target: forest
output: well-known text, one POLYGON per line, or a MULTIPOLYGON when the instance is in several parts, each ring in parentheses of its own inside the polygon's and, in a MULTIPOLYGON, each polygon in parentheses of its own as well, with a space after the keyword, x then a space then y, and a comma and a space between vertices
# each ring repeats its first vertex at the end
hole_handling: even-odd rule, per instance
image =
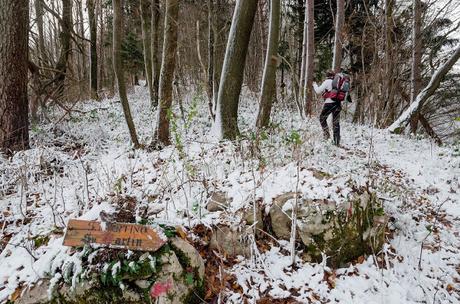
POLYGON ((0 304, 62 303, 155 303, 160 304, 223 303, 403 303, 460 303, 460 0, 0 0, 0 304))

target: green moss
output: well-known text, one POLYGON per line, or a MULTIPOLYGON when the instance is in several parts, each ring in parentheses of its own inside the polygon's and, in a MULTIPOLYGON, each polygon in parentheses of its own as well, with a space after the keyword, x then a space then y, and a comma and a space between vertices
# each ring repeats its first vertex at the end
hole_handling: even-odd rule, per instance
POLYGON ((33 238, 34 245, 35 250, 36 249, 44 245, 47 245, 49 241, 49 236, 45 235, 46 236, 40 235, 33 238))
MULTIPOLYGON (((336 214, 334 225, 324 232, 316 235, 311 235, 312 243, 305 246, 305 252, 316 262, 320 262, 322 258, 321 252, 323 252, 329 257, 328 264, 333 267, 342 266, 351 261, 363 255, 369 254, 378 249, 383 244, 384 238, 384 226, 375 231, 375 236, 364 239, 364 233, 373 227, 374 216, 380 216, 384 215, 384 211, 380 202, 374 193, 369 193, 369 201, 364 208, 361 206, 360 197, 351 202, 353 208, 353 212, 350 218, 347 210, 340 211, 336 214), (332 238, 325 239, 325 232, 332 233, 332 238)), ((326 213, 323 219, 325 225, 333 218, 331 214, 326 213)))

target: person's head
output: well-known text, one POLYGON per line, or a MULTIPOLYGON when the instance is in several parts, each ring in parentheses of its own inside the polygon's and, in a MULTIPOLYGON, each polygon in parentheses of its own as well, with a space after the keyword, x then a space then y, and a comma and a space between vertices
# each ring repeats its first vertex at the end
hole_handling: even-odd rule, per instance
POLYGON ((334 78, 335 74, 333 70, 330 69, 326 71, 326 78, 334 78))

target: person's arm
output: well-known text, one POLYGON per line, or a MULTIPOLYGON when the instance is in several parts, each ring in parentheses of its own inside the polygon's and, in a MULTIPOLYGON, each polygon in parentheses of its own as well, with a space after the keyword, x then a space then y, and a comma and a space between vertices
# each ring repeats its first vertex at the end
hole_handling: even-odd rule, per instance
POLYGON ((313 83, 313 87, 316 93, 317 94, 321 94, 326 90, 327 84, 327 80, 325 80, 319 87, 316 83, 316 82, 313 83))

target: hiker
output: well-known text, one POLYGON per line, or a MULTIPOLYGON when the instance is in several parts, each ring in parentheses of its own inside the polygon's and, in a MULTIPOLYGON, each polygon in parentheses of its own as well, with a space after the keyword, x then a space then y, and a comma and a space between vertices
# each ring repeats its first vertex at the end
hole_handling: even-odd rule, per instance
POLYGON ((317 94, 322 94, 324 101, 324 105, 319 119, 323 132, 324 137, 327 141, 330 137, 329 126, 328 128, 327 119, 330 114, 332 114, 333 120, 333 141, 335 145, 339 146, 340 140, 340 122, 341 102, 346 98, 348 102, 351 102, 350 94, 348 94, 350 84, 350 80, 346 72, 342 70, 342 72, 337 74, 330 70, 326 71, 326 79, 319 87, 316 82, 313 82, 313 88, 317 94))

